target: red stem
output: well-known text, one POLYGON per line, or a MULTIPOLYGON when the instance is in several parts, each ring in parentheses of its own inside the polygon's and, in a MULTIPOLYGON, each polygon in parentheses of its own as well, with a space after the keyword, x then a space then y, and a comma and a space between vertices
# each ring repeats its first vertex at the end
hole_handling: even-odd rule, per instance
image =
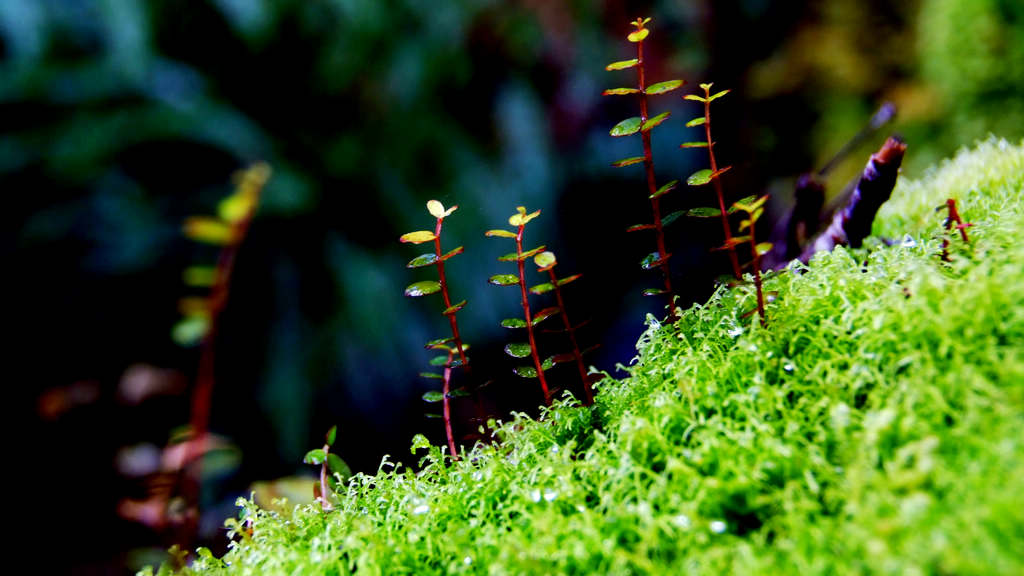
POLYGON ((454 460, 459 460, 457 449, 454 442, 454 438, 452 429, 449 397, 451 376, 452 370, 451 366, 453 359, 454 351, 448 350, 448 359, 444 367, 443 380, 443 417, 449 450, 454 460))
MULTIPOLYGON (((449 396, 451 375, 451 366, 453 359, 453 352, 449 351, 449 356, 444 368, 443 400, 443 416, 448 444, 453 459, 458 460, 458 453, 455 446, 450 414, 450 400, 449 396)), ((438 218, 435 229, 435 254, 437 258, 436 262, 444 305, 446 310, 452 306, 445 273, 440 240, 443 222, 443 218, 438 218)), ((464 348, 459 331, 455 312, 445 314, 449 321, 455 345, 462 365, 468 369, 468 362, 464 352, 464 348)))
MULTIPOLYGON (((656 233, 657 247, 661 270, 664 278, 664 283, 669 309, 667 321, 671 323, 675 320, 675 298, 671 283, 671 275, 667 257, 662 221, 660 213, 660 198, 651 198, 651 204, 653 217, 656 233)), ((649 197, 653 196, 657 190, 656 180, 654 172, 650 130, 642 130, 641 134, 644 150, 644 163, 649 197)), ((637 48, 637 56, 638 84, 641 113, 641 123, 646 123, 648 119, 648 113, 642 41, 636 42, 637 48)))
POLYGON ((321 508, 325 511, 330 509, 331 507, 327 499, 327 479, 328 457, 330 449, 330 444, 325 444, 323 448, 324 454, 324 461, 322 464, 320 476, 320 488, 321 508))
POLYGON ((524 313, 531 355, 543 392, 546 405, 550 406, 551 402, 550 394, 537 348, 532 322, 532 318, 528 300, 528 295, 525 278, 524 260, 522 256, 522 241, 525 225, 521 224, 518 228, 517 234, 515 238, 518 270, 519 276, 519 283, 521 290, 521 303, 524 313))
POLYGON ((704 87, 705 95, 705 130, 709 154, 710 166, 713 176, 713 181, 719 204, 721 219, 726 243, 734 276, 738 281, 742 276, 735 248, 732 242, 732 235, 724 199, 721 183, 717 174, 718 168, 713 149, 714 144, 712 140, 711 131, 710 100, 710 87, 704 87))
POLYGON ((257 189, 250 211, 245 218, 235 224, 231 242, 220 251, 216 267, 215 281, 210 290, 209 327, 202 341, 199 364, 191 401, 191 422, 192 436, 187 444, 181 473, 183 482, 182 495, 185 503, 195 503, 195 517, 186 516, 182 549, 189 549, 197 527, 199 512, 199 495, 202 472, 202 456, 205 452, 215 378, 215 345, 219 324, 219 317, 228 300, 231 276, 237 251, 245 237, 259 201, 259 189, 257 189), (194 459, 194 474, 190 475, 185 470, 194 459))
POLYGON ((570 339, 573 349, 573 353, 582 382, 586 398, 586 405, 589 406, 593 404, 593 393, 587 375, 587 373, 583 358, 575 336, 575 329, 572 325, 568 316, 558 282, 552 267, 548 269, 549 276, 551 283, 554 287, 557 302, 562 320, 570 339))

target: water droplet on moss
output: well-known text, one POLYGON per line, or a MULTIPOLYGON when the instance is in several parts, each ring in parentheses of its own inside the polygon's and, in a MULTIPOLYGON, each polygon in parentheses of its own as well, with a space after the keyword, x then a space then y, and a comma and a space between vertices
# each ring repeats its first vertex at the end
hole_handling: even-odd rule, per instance
POLYGON ((692 524, 690 519, 687 515, 683 514, 679 514, 673 518, 673 524, 679 528, 684 530, 688 530, 692 524))
POLYGON ((727 528, 727 526, 725 522, 718 520, 710 522, 710 529, 713 533, 717 534, 721 534, 725 532, 727 528))
POLYGON ((417 506, 412 511, 414 515, 421 515, 426 513, 430 511, 429 505, 425 504, 421 504, 417 506))
POLYGON ((540 502, 541 496, 540 490, 535 489, 531 491, 530 496, 531 500, 536 503, 540 502))
POLYGON ((743 332, 743 328, 738 326, 728 329, 727 334, 734 338, 739 337, 743 332))
POLYGON ((463 563, 468 566, 472 564, 473 561, 471 557, 467 556, 463 559, 463 563))
POLYGON ((555 500, 558 496, 558 492, 552 489, 545 489, 543 495, 544 500, 548 502, 555 500))
POLYGON ((793 373, 795 369, 795 365, 791 362, 786 362, 783 366, 783 370, 788 373, 793 373))

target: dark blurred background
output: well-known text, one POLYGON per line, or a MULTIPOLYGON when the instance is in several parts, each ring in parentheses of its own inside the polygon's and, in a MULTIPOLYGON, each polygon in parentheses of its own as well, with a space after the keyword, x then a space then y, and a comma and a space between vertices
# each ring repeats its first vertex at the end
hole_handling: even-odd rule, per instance
MULTIPOLYGON (((682 124, 701 110, 678 97, 705 81, 734 91, 712 108, 719 161, 735 167, 724 183, 732 198, 771 190, 774 216, 787 209, 795 176, 821 166, 887 100, 900 109, 893 126, 910 144, 904 175, 917 176, 926 165, 991 132, 1014 139, 1024 136, 1024 5, 1017 0, 623 2, 450 0, 0 0, 0 187, 8 198, 2 231, 8 313, 14 320, 5 355, 18 408, 31 414, 13 442, 29 456, 6 467, 29 487, 29 537, 53 539, 55 572, 120 573, 157 560, 175 537, 153 514, 168 439, 189 422, 189 395, 199 352, 171 341, 186 266, 212 262, 216 253, 182 237, 180 224, 188 215, 209 214, 232 189, 230 174, 254 161, 267 161, 275 170, 236 264, 230 300, 221 320, 211 427, 224 447, 204 475, 201 543, 223 547, 222 521, 254 483, 314 472, 300 460, 332 424, 339 424, 338 453, 357 471, 375 471, 384 453, 414 464, 407 447, 417 431, 442 443, 442 427, 419 398, 432 384, 419 376, 431 358, 422 343, 447 334, 438 299, 403 299, 403 287, 432 273, 404 268, 421 250, 397 242, 398 235, 434 224, 423 203, 432 198, 461 206, 446 222, 444 245, 467 247, 449 266, 453 296, 470 302, 458 319, 474 351, 475 380, 494 379, 485 403, 494 416, 534 409, 541 399, 533 382, 516 379, 500 349, 510 336, 497 323, 519 311, 515 290, 487 286, 487 276, 513 270, 494 258, 511 250, 508 240, 483 238, 484 230, 505 226, 518 204, 544 212, 528 229, 529 245, 545 244, 558 254, 561 275, 582 272, 585 278, 567 289, 569 312, 592 323, 579 334, 585 344, 603 344, 590 361, 604 371, 629 362, 646 313, 662 316, 661 303, 642 299, 639 291, 660 281, 637 266, 653 242, 623 229, 650 218, 640 166, 615 170, 609 162, 641 153, 639 138, 611 139, 608 129, 637 110, 630 97, 601 97, 602 89, 633 84, 632 72, 606 72, 605 64, 635 55, 624 37, 637 15, 654 17, 646 47, 650 81, 685 78, 683 90, 652 99, 652 113, 671 109, 673 117, 653 133, 658 180, 682 179, 708 162, 703 152, 676 147, 702 135, 682 124)), ((687 300, 706 298, 727 262, 707 250, 721 241, 717 222, 677 223, 668 236, 677 286, 687 300)), ((829 191, 839 191, 885 136, 881 134, 862 145, 829 179, 829 191)), ((668 210, 713 204, 710 189, 682 189, 668 198, 668 210)), ((305 481, 292 492, 282 481, 260 490, 309 498, 305 481)), ((458 404, 455 425, 466 434, 469 405, 458 404)))

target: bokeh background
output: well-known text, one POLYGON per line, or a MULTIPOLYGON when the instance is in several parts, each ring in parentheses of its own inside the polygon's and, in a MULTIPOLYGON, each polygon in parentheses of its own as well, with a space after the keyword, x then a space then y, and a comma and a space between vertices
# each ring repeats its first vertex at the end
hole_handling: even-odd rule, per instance
MULTIPOLYGON (((735 166, 725 183, 731 197, 771 191, 775 217, 787 208, 796 175, 822 166, 885 100, 897 104, 899 117, 885 132, 900 132, 910 144, 904 174, 912 177, 936 160, 991 132, 1015 140, 1024 134, 1024 5, 1016 0, 639 1, 453 0, 1 0, 0 7, 0 188, 6 196, 2 230, 9 342, 5 355, 19 423, 14 445, 29 448, 26 460, 9 464, 38 505, 28 516, 30 538, 56 538, 55 572, 120 574, 159 558, 175 536, 149 514, 167 444, 189 420, 189 394, 199 352, 171 341, 186 266, 212 262, 213 253, 181 236, 181 223, 188 215, 207 214, 232 190, 231 173, 258 160, 275 169, 238 260, 217 346, 217 376, 211 425, 225 449, 205 467, 201 544, 223 547, 222 521, 254 483, 314 472, 300 460, 332 424, 339 424, 338 452, 354 470, 375 471, 384 454, 414 464, 407 447, 417 431, 440 443, 443 428, 420 399, 431 383, 417 376, 431 357, 422 344, 448 330, 435 299, 403 299, 403 288, 426 274, 404 265, 421 251, 396 241, 401 233, 433 225, 423 205, 431 197, 461 208, 446 222, 445 245, 467 248, 449 267, 454 298, 470 300, 459 321, 474 350, 475 378, 494 380, 485 403, 498 418, 512 410, 536 411, 537 387, 511 375, 499 319, 518 313, 515 292, 486 285, 487 275, 512 271, 494 258, 509 251, 507 240, 483 238, 483 230, 504 226, 518 204, 544 211, 527 233, 559 254, 561 274, 585 273, 567 294, 572 315, 592 320, 580 338, 603 345, 590 361, 610 373, 631 360, 646 314, 663 312, 639 293, 659 280, 637 266, 651 241, 623 231, 649 216, 640 167, 614 169, 609 162, 641 153, 639 138, 612 139, 607 130, 637 109, 630 97, 600 97, 603 89, 632 83, 632 73, 604 71, 606 63, 634 56, 624 37, 636 16, 653 16, 647 49, 650 80, 687 79, 685 89, 653 100, 653 111, 673 114, 653 135, 658 179, 681 179, 707 164, 702 152, 676 147, 701 135, 682 124, 701 110, 678 96, 709 80, 734 92, 716 103, 713 118, 720 162, 735 166)), ((686 222, 668 235, 677 285, 688 301, 706 297, 726 263, 707 249, 720 242, 716 222, 686 222)), ((833 193, 857 173, 884 133, 863 144, 828 180, 833 193)), ((712 204, 709 190, 681 190, 669 198, 670 209, 712 204)))

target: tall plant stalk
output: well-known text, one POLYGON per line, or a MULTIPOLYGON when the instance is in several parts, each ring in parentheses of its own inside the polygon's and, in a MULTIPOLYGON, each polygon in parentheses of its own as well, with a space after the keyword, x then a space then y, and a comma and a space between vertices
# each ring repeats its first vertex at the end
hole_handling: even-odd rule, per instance
POLYGON ((664 294, 667 300, 669 323, 676 319, 675 308, 676 300, 672 285, 669 261, 671 254, 667 251, 664 230, 670 219, 662 217, 660 198, 676 187, 679 181, 672 181, 658 188, 655 174, 651 140, 651 130, 666 120, 671 113, 665 112, 653 117, 649 117, 648 96, 666 93, 676 89, 684 84, 683 80, 671 80, 648 85, 645 73, 643 42, 650 33, 646 26, 651 18, 639 19, 631 23, 636 29, 627 36, 627 40, 636 44, 636 58, 612 63, 607 66, 607 71, 637 68, 637 82, 635 88, 615 88, 603 91, 603 95, 622 95, 635 94, 639 96, 640 116, 627 119, 617 124, 609 133, 615 138, 640 133, 643 147, 643 156, 627 158, 616 162, 612 166, 620 167, 643 163, 648 197, 650 202, 653 223, 630 227, 629 231, 655 230, 657 251, 644 258, 640 265, 645 269, 659 268, 662 274, 664 288, 644 290, 645 295, 664 294))

